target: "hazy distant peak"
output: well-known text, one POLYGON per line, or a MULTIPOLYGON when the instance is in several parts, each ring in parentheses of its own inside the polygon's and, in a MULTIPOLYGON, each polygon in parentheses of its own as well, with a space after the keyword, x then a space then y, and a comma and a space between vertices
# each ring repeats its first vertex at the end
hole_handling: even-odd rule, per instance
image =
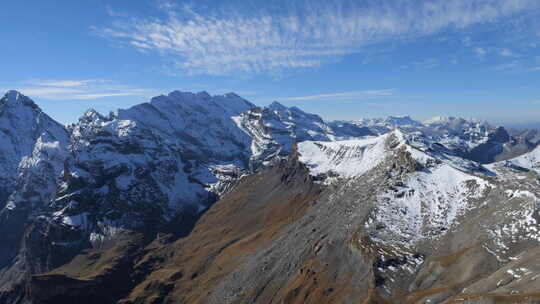
POLYGON ((422 126, 421 122, 417 121, 413 119, 409 116, 388 116, 385 120, 386 123, 396 126, 422 126))
POLYGON ((466 119, 461 117, 447 116, 436 116, 432 118, 424 121, 422 122, 426 125, 439 124, 454 124, 473 123, 485 125, 489 124, 485 121, 478 119, 474 118, 466 119))

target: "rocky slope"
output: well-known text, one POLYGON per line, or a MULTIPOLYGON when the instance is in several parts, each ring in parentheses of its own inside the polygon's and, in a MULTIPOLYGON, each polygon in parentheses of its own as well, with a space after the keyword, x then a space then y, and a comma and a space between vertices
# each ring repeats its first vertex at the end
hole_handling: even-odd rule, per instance
MULTIPOLYGON (((115 303, 293 303, 404 302, 450 300, 457 296, 487 297, 534 290, 536 284, 520 280, 503 285, 490 285, 518 254, 524 253, 524 265, 534 258, 538 196, 537 149, 527 154, 535 145, 525 139, 523 147, 512 143, 521 140, 508 135, 506 130, 471 121, 450 118, 421 123, 406 117, 356 122, 326 122, 318 116, 276 103, 260 108, 234 94, 211 96, 206 93, 175 92, 154 98, 149 102, 105 116, 89 109, 78 122, 65 128, 52 120, 29 99, 12 90, 0 102, 0 121, 2 178, 0 224, 0 265, 0 303, 9 303, 115 303), (513 159, 485 166, 480 163, 521 154, 513 159), (457 264, 439 266, 437 260, 448 256, 457 264), (467 264, 482 270, 462 274, 467 264)), ((529 277, 535 276, 535 267, 523 266, 529 277)))
POLYGON ((141 245, 130 255, 129 272, 125 272, 118 261, 110 261, 111 250, 125 250, 123 245, 107 250, 87 252, 70 263, 47 274, 35 276, 32 281, 33 296, 43 303, 68 303, 73 297, 95 303, 106 301, 107 282, 117 282, 118 286, 129 285, 110 302, 131 303, 535 303, 540 300, 539 285, 540 270, 536 262, 540 253, 538 228, 540 187, 540 177, 537 173, 509 168, 487 168, 431 149, 399 130, 380 137, 340 142, 301 143, 298 147, 297 156, 254 175, 244 177, 242 181, 204 214, 187 237, 176 240, 164 235, 147 245, 141 245), (338 159, 346 160, 363 168, 355 172, 335 164, 338 159), (121 277, 124 281, 110 281, 108 277, 121 277), (321 174, 333 169, 333 174, 321 174))

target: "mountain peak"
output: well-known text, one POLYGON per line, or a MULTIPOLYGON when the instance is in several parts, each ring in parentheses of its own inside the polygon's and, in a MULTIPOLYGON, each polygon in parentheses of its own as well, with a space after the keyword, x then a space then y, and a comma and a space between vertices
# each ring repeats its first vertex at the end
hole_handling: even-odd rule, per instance
POLYGON ((5 95, 6 100, 9 102, 14 102, 18 100, 20 98, 24 96, 19 92, 15 90, 9 90, 5 95))
POLYGON ((425 121, 423 122, 426 124, 447 123, 459 120, 465 120, 463 119, 451 116, 436 116, 432 118, 425 121))
POLYGON ((468 118, 449 116, 437 116, 430 119, 424 121, 423 123, 428 125, 431 124, 439 124, 460 123, 473 123, 485 125, 489 124, 485 121, 479 119, 473 118, 468 118))
POLYGON ((273 101, 269 106, 268 104, 268 108, 273 110, 282 111, 287 109, 287 107, 280 103, 276 101, 273 101))
POLYGON ((423 125, 419 122, 413 119, 409 116, 388 116, 384 121, 389 124, 395 126, 420 126, 423 125))
POLYGON ((83 117, 84 118, 88 120, 95 120, 99 119, 103 120, 104 118, 104 116, 99 113, 99 112, 92 108, 89 109, 84 112, 83 117))
POLYGON ((39 107, 28 97, 15 90, 9 90, 4 96, 4 97, 0 99, 0 105, 6 105, 10 107, 23 106, 27 106, 35 109, 39 109, 39 107))
POLYGON ((211 97, 211 95, 206 91, 201 91, 196 94, 196 95, 203 98, 204 99, 210 99, 211 97))
POLYGON ((239 95, 233 92, 229 92, 229 93, 224 94, 225 97, 230 98, 242 98, 239 95))

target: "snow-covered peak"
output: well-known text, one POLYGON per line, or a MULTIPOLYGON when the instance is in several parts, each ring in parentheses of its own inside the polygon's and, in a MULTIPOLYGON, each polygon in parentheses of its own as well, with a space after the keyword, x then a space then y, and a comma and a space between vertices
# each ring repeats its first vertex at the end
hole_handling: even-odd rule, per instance
POLYGON ((95 110, 96 109, 91 108, 87 110, 86 110, 84 114, 83 115, 83 116, 88 117, 102 116, 100 114, 100 113, 95 110))
POLYGON ((378 176, 385 176, 386 182, 379 184, 380 192, 374 204, 375 208, 364 227, 375 241, 407 247, 421 240, 439 237, 457 223, 457 219, 469 208, 474 200, 481 198, 491 185, 481 169, 470 165, 468 161, 424 145, 429 143, 428 138, 424 143, 413 135, 397 129, 380 136, 329 142, 303 142, 298 144, 299 160, 305 164, 314 178, 326 184, 333 184, 338 187, 359 184, 365 185, 378 176))
POLYGON ((309 167, 312 175, 333 178, 337 177, 344 178, 351 178, 358 177, 380 164, 385 160, 395 158, 402 152, 406 152, 408 160, 405 160, 406 165, 412 165, 420 167, 429 167, 433 164, 443 164, 456 170, 481 175, 486 175, 490 172, 476 162, 459 157, 450 150, 421 134, 411 134, 397 128, 390 132, 379 136, 368 136, 351 140, 323 141, 306 141, 298 144, 299 159, 309 167), (406 163, 410 161, 414 163, 406 163))
POLYGON ((482 121, 477 119, 467 119, 459 117, 447 116, 437 116, 430 119, 423 121, 424 125, 433 127, 438 126, 442 126, 450 128, 454 130, 458 130, 463 129, 469 127, 487 127, 490 125, 486 121, 482 121))
POLYGON ((423 122, 416 121, 407 116, 401 117, 391 117, 384 119, 379 118, 371 119, 364 119, 350 122, 360 127, 368 128, 372 133, 379 134, 384 134, 390 132, 397 127, 410 134, 421 134, 429 138, 431 142, 440 144, 462 157, 485 164, 515 156, 526 152, 535 142, 528 143, 511 136, 504 127, 498 127, 492 126, 486 122, 474 119, 466 119, 458 117, 444 117, 440 116, 423 122))
MULTIPOLYGON (((206 92, 195 93, 175 91, 168 94, 152 98, 150 102, 137 105, 127 109, 119 109, 116 114, 105 117, 92 110, 88 111, 72 129, 72 149, 76 151, 77 156, 76 171, 91 183, 97 179, 109 178, 95 175, 108 170, 119 170, 119 176, 107 181, 109 189, 116 188, 121 190, 114 194, 125 197, 138 195, 139 187, 147 187, 147 192, 154 197, 146 201, 136 198, 128 200, 130 204, 154 204, 177 211, 185 207, 202 208, 226 187, 228 180, 242 170, 246 169, 250 153, 249 149, 251 138, 236 124, 235 117, 247 112, 255 106, 234 93, 212 96, 206 92), (138 174, 139 170, 147 173, 142 175, 138 174)), ((164 214, 171 215, 169 211, 162 209, 164 214)), ((99 192, 97 196, 106 195, 99 192)))
POLYGON ((173 91, 167 95, 163 95, 152 98, 150 103, 156 106, 164 107, 168 107, 171 105, 204 109, 207 111, 225 111, 226 114, 238 114, 246 111, 254 107, 254 105, 236 94, 232 93, 228 93, 223 95, 218 95, 212 96, 205 91, 197 93, 178 91, 173 91))
POLYGON ((268 113, 273 113, 270 115, 277 115, 281 120, 286 121, 294 121, 294 123, 307 123, 309 124, 315 121, 317 122, 321 122, 323 121, 321 117, 315 114, 307 113, 296 107, 287 107, 283 105, 278 102, 274 101, 268 106, 263 109, 263 112, 268 113))
POLYGON ((85 111, 85 112, 81 118, 82 120, 89 121, 104 120, 105 118, 104 116, 94 109, 92 108, 85 111))
POLYGON ((373 137, 371 136, 357 139, 327 142, 317 141, 306 141, 298 144, 299 160, 307 165, 312 175, 323 178, 328 177, 330 182, 336 178, 352 178, 360 176, 374 168, 387 158, 389 150, 397 147, 405 143, 403 132, 396 130, 380 136, 373 137))
POLYGON ((366 118, 349 122, 351 124, 358 125, 356 126, 361 127, 368 128, 372 133, 379 134, 384 134, 393 130, 396 128, 401 128, 409 130, 417 130, 423 128, 424 126, 422 123, 413 119, 409 116, 389 116, 385 118, 366 118))
POLYGON ((413 119, 409 116, 388 116, 384 121, 384 123, 393 126, 422 126, 422 123, 413 119))
POLYGON ((426 125, 441 124, 461 124, 466 122, 467 120, 463 118, 451 116, 436 116, 431 118, 424 121, 422 122, 426 125))
POLYGON ((43 203, 54 191, 54 182, 62 167, 63 160, 65 159, 69 138, 68 132, 64 127, 42 112, 32 100, 16 91, 10 91, 0 100, 0 209, 7 198, 5 195, 10 194, 8 205, 12 209, 21 203, 27 206, 26 202, 37 203, 43 203), (34 189, 39 183, 38 189, 34 189))
MULTIPOLYGON (((486 190, 492 186, 488 180, 466 171, 461 170, 444 161, 435 160, 422 170, 413 171, 394 180, 394 185, 386 190, 383 194, 379 195, 376 205, 376 211, 372 214, 372 218, 366 223, 365 228, 371 231, 375 240, 381 242, 400 245, 406 248, 421 240, 430 239, 435 239, 443 235, 454 226, 459 224, 458 220, 472 205, 474 201, 483 197, 486 190)), ((413 159, 423 156, 419 154, 413 154, 413 159)))
POLYGON ((39 132, 51 133, 55 133, 64 128, 47 115, 28 97, 16 91, 13 90, 6 93, 4 97, 0 101, 0 131, 4 132, 10 138, 19 137, 25 142, 35 140, 40 136, 39 132))
POLYGON ((450 121, 455 119, 455 117, 438 116, 434 116, 436 117, 433 117, 422 122, 427 125, 428 125, 436 123, 441 123, 450 121))

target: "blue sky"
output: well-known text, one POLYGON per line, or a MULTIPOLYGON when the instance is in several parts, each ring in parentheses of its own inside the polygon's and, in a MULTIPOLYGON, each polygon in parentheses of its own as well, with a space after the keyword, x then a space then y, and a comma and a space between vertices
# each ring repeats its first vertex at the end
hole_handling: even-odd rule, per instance
POLYGON ((89 107, 104 113, 146 101, 151 97, 174 90, 199 91, 220 94, 233 91, 258 105, 266 105, 274 100, 318 114, 327 119, 353 119, 394 115, 410 115, 421 120, 437 115, 471 117, 507 124, 540 122, 540 0, 418 0, 254 1, 250 0, 146 1, 65 0, 51 1, 5 0, 0 13, 0 32, 2 39, 0 50, 0 90, 17 89, 30 96, 49 114, 63 123, 73 122, 89 107))

